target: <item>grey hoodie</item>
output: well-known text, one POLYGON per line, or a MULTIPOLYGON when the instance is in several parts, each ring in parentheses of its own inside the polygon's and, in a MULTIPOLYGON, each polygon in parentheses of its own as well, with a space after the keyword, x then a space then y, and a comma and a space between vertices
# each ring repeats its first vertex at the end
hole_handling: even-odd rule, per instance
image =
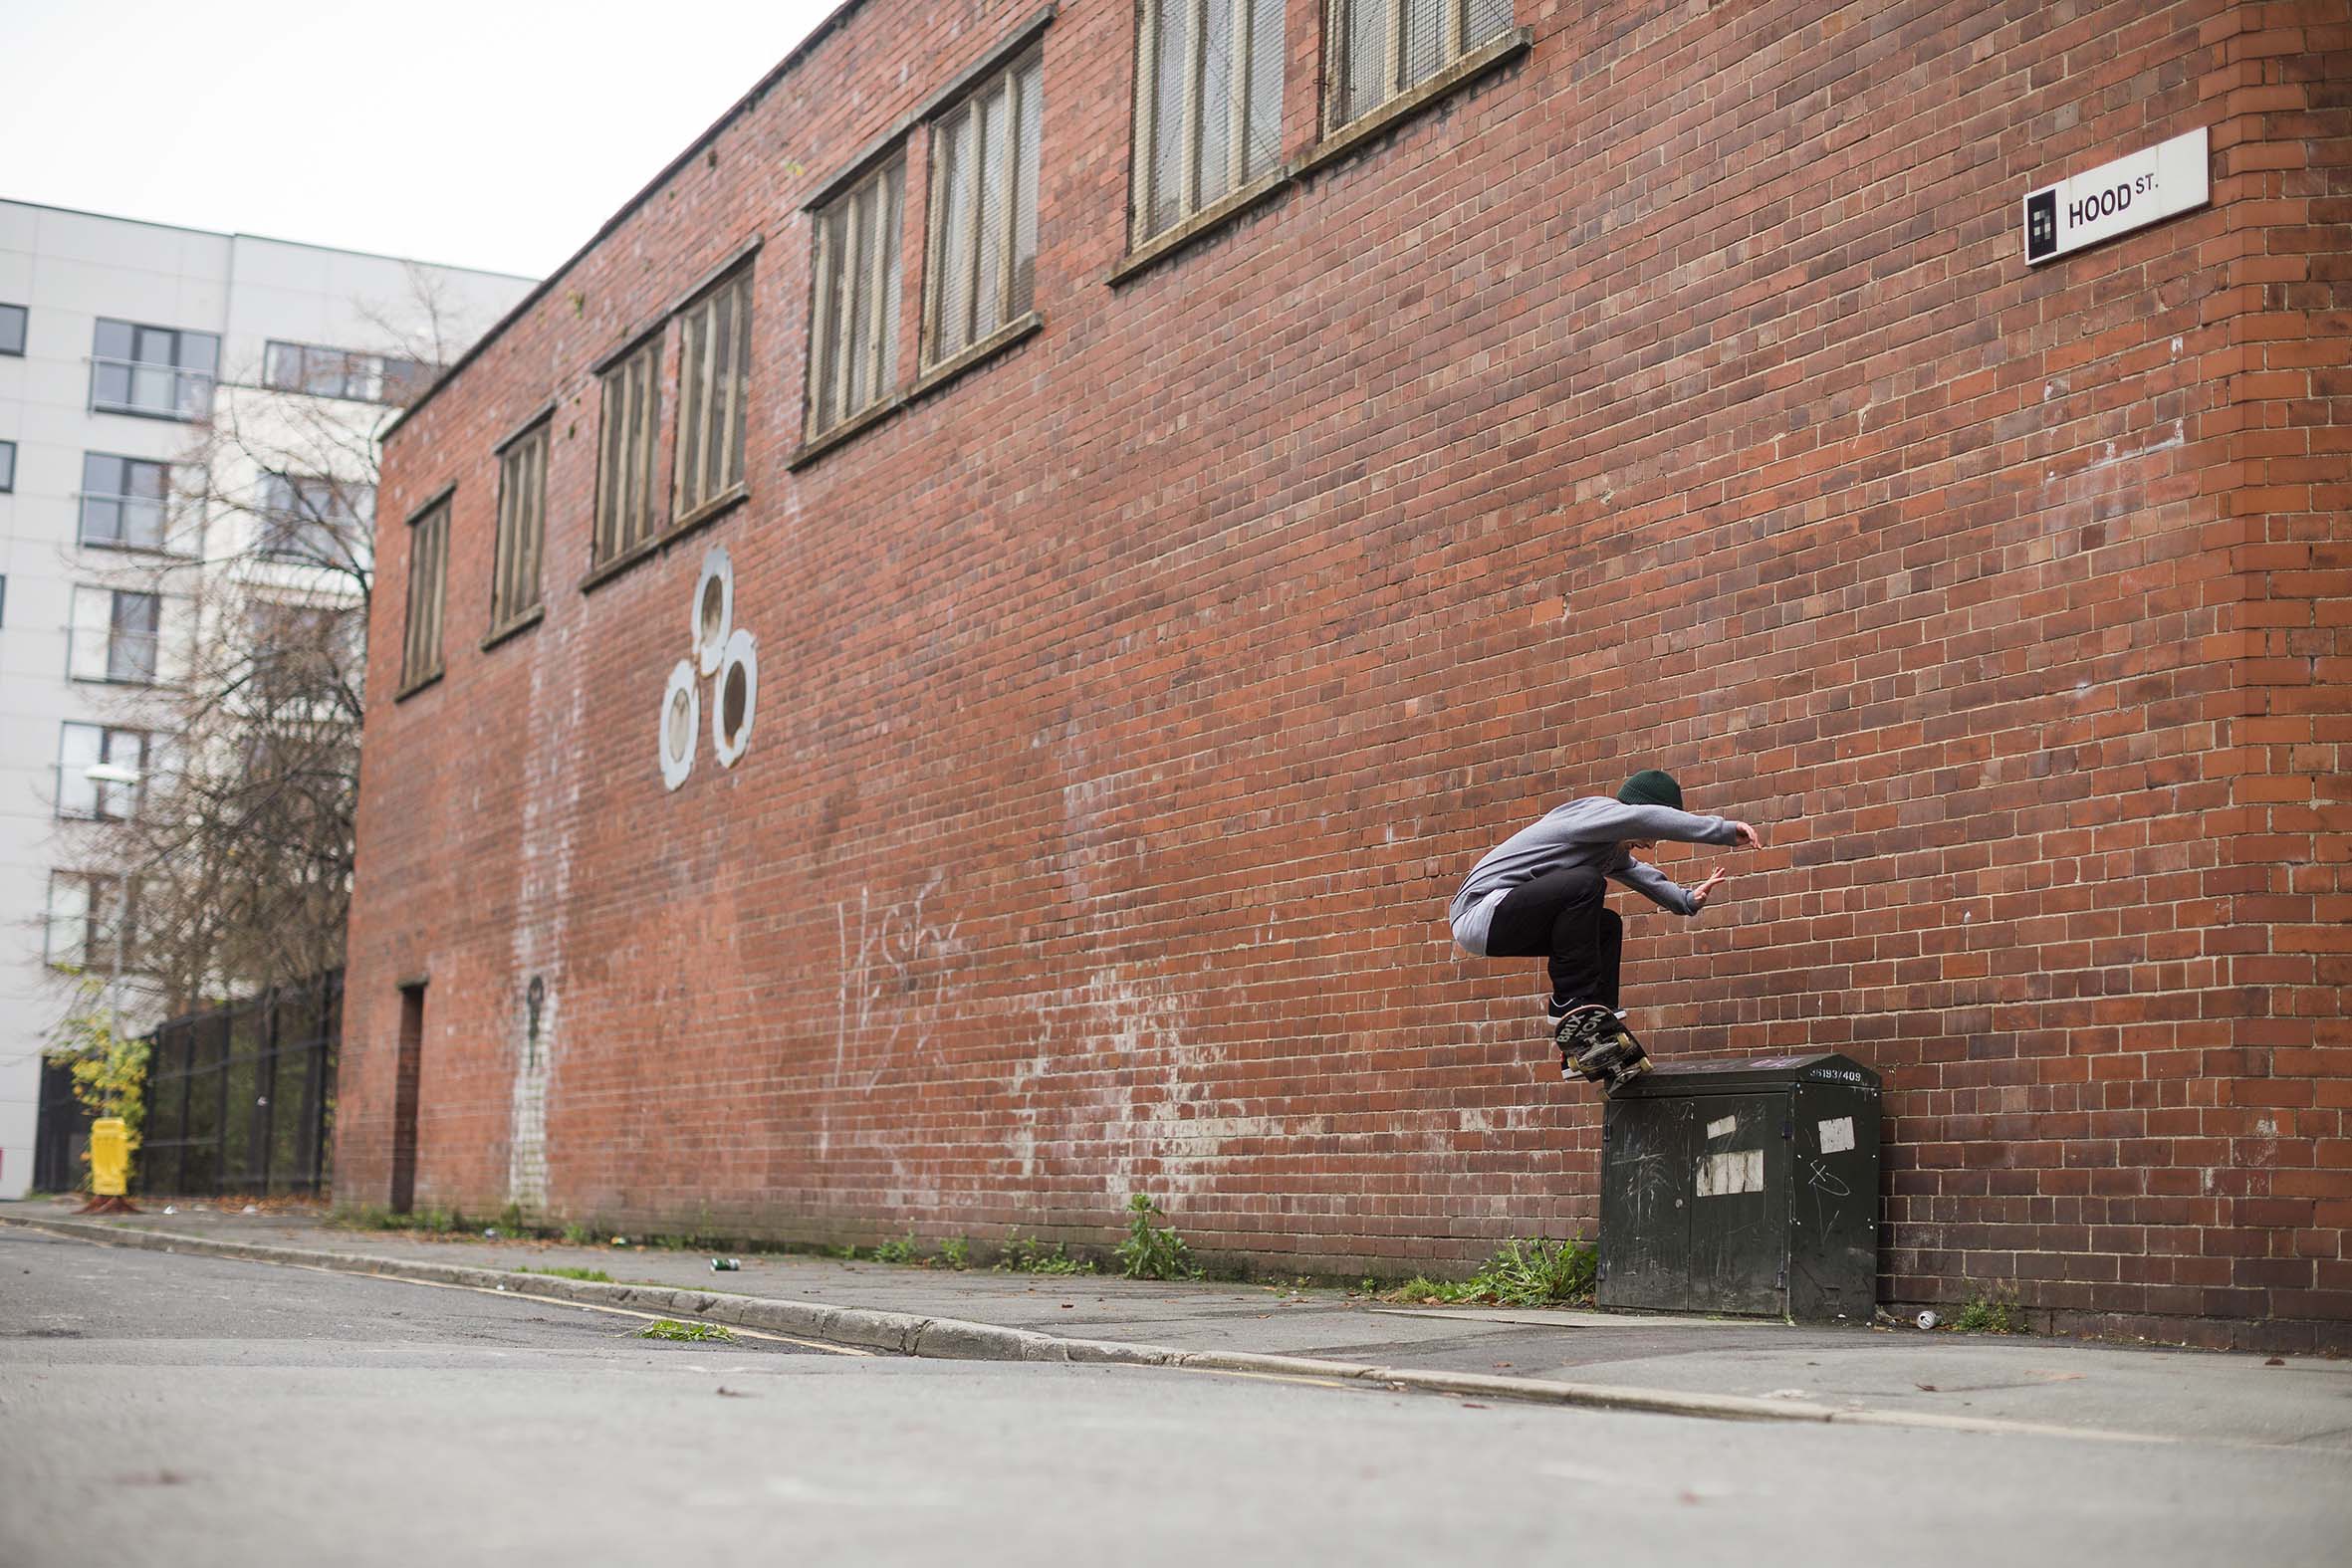
POLYGON ((1658 804, 1628 804, 1604 795, 1571 799, 1510 837, 1476 864, 1450 906, 1449 919, 1457 945, 1469 955, 1486 957, 1494 908, 1509 892, 1541 875, 1566 867, 1591 866, 1679 915, 1698 913, 1689 893, 1649 863, 1633 858, 1625 846, 1627 840, 1668 840, 1730 845, 1738 840, 1733 822, 1720 816, 1698 815, 1658 804))

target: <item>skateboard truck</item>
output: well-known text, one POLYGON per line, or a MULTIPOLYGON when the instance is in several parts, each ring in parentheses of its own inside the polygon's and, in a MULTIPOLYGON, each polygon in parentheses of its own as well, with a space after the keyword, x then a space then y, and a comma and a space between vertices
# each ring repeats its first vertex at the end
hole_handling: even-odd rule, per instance
POLYGON ((1562 1078, 1577 1076, 1606 1086, 1604 1092, 1613 1092, 1617 1087, 1648 1070, 1651 1064, 1645 1049, 1623 1022, 1624 1012, 1597 1005, 1589 1005, 1569 1010, 1561 1019, 1555 1031, 1555 1041, 1562 1054, 1562 1078))

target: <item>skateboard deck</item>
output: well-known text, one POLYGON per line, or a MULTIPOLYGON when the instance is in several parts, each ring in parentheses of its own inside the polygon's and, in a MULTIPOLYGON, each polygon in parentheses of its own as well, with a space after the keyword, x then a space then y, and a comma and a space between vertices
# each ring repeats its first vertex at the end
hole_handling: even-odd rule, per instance
POLYGON ((1562 1053, 1562 1078, 1574 1076, 1603 1085, 1604 1096, 1650 1069, 1652 1063, 1645 1048, 1623 1021, 1623 1013, 1600 1008, 1585 1008, 1567 1014, 1555 1031, 1555 1041, 1562 1053))

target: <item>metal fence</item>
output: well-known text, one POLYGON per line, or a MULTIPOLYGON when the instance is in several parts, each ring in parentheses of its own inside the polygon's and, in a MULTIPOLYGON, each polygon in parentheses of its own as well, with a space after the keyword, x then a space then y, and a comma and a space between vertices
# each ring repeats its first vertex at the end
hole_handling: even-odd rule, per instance
POLYGON ((75 1097, 71 1069, 64 1063, 44 1060, 40 1080, 32 1187, 36 1192, 69 1193, 81 1188, 86 1172, 81 1156, 87 1148, 93 1116, 75 1097))
POLYGON ((198 1196, 228 1193, 323 1192, 328 1188, 343 982, 338 971, 304 987, 278 990, 212 1010, 171 1019, 152 1034, 146 1109, 133 1186, 141 1193, 198 1196))

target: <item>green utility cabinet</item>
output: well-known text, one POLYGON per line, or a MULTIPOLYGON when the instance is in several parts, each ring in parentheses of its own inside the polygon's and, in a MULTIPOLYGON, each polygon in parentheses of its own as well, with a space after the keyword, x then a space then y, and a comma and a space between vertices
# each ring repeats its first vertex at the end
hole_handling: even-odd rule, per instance
POLYGON ((1662 1064, 1615 1091, 1604 1111, 1597 1300, 1600 1306, 1826 1320, 1868 1321, 1875 1307, 1879 1226, 1881 1094, 1878 1074, 1841 1054, 1823 1054, 1724 1062, 1662 1064))

